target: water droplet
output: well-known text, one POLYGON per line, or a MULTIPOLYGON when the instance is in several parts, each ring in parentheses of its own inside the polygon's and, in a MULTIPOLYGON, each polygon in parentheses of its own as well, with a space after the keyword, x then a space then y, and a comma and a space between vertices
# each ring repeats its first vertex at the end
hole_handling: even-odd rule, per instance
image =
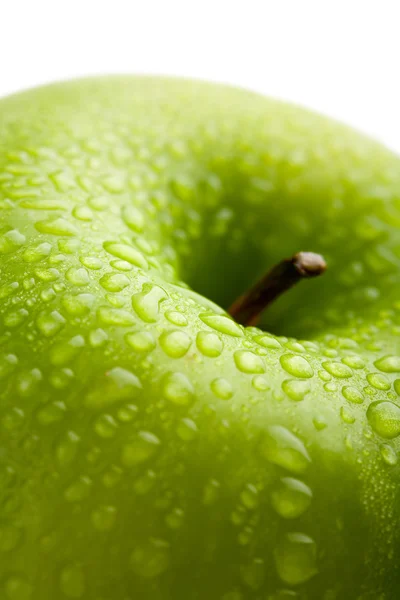
POLYGON ((125 399, 131 401, 132 399, 142 387, 142 385, 138 377, 132 372, 120 367, 115 367, 106 372, 104 377, 100 378, 96 386, 92 386, 85 398, 85 405, 92 408, 97 409, 108 405, 112 405, 125 399))
POLYGON ((339 378, 350 378, 353 374, 351 368, 346 365, 339 362, 335 362, 326 361, 322 365, 326 371, 334 377, 339 378))
POLYGON ((364 397, 362 393, 356 388, 351 386, 346 386, 342 388, 342 393, 345 398, 350 402, 355 404, 359 404, 363 403, 364 399, 364 397))
MULTIPOLYGON (((19 408, 14 406, 4 413, 1 422, 3 428, 9 431, 15 430, 23 425, 25 419, 25 415, 23 410, 19 408)), ((0 540, 0 546, 1 544, 1 538, 0 540)))
POLYGON ((110 262, 110 266, 111 266, 115 269, 126 272, 132 271, 133 267, 133 265, 123 260, 113 260, 110 262))
POLYGON ((355 422, 355 418, 353 414, 347 407, 343 406, 340 409, 340 415, 343 421, 348 424, 352 424, 355 422))
POLYGON ((380 449, 381 454, 382 458, 386 464, 390 466, 394 466, 397 464, 398 460, 398 456, 396 452, 391 446, 387 444, 383 444, 380 449))
POLYGON ((313 539, 304 534, 295 532, 297 533, 286 533, 278 544, 274 552, 275 562, 279 577, 286 583, 290 585, 298 585, 304 583, 313 577, 317 573, 316 564, 316 545, 313 539))
POLYGON ((62 366, 66 364, 76 357, 80 350, 84 347, 85 343, 84 339, 81 335, 77 335, 72 338, 67 342, 55 345, 50 352, 50 359, 51 363, 55 366, 62 366))
POLYGON ((364 360, 360 357, 356 355, 351 355, 344 357, 342 360, 343 363, 352 369, 359 369, 364 368, 365 364, 364 360))
POLYGON ((167 355, 173 358, 179 358, 184 356, 187 352, 192 342, 191 338, 184 331, 178 330, 173 330, 169 331, 165 331, 160 335, 159 340, 160 346, 167 355))
POLYGON ((24 262, 29 263, 35 263, 45 259, 50 254, 52 247, 50 243, 46 242, 42 242, 34 245, 29 246, 24 252, 23 257, 24 262))
POLYGON ((60 579, 60 589, 63 594, 68 598, 82 598, 85 592, 86 587, 85 584, 85 577, 83 571, 81 567, 77 565, 68 565, 62 569, 60 579))
POLYGON ((126 206, 122 208, 122 218, 126 225, 135 232, 140 233, 143 231, 145 225, 145 221, 143 213, 140 210, 133 206, 126 206))
POLYGON ((60 466, 67 466, 73 461, 77 454, 79 446, 80 441, 80 437, 76 433, 72 431, 68 431, 61 439, 56 448, 56 455, 57 461, 60 466))
POLYGON ((117 432, 118 425, 113 416, 108 414, 101 414, 97 419, 95 423, 94 429, 98 436, 105 439, 109 439, 114 437, 117 432))
POLYGON ((95 529, 102 532, 110 531, 114 527, 116 519, 117 513, 117 508, 111 505, 105 505, 99 507, 92 512, 91 517, 91 521, 95 529))
POLYGON ((60 273, 58 269, 54 268, 36 268, 34 272, 37 277, 42 281, 50 283, 55 281, 60 277, 60 273))
POLYGON ((273 349, 281 349, 281 345, 277 339, 273 337, 265 335, 260 335, 262 336, 256 336, 254 339, 255 342, 262 346, 266 348, 273 349))
POLYGON ((103 306, 98 309, 97 314, 98 322, 104 325, 120 327, 126 327, 135 323, 135 319, 131 312, 123 309, 118 308, 114 308, 103 306))
POLYGON ((103 245, 104 249, 110 254, 116 257, 126 261, 131 264, 142 269, 148 269, 148 265, 147 261, 141 253, 136 249, 129 245, 115 242, 105 242, 103 245))
POLYGON ((378 373, 371 373, 367 375, 367 380, 371 386, 379 390, 381 390, 386 391, 390 389, 391 385, 389 381, 385 375, 382 375, 378 373))
POLYGON ((123 290, 129 285, 130 281, 126 275, 122 273, 106 273, 99 281, 100 285, 109 292, 118 292, 123 290))
POLYGON ((256 508, 259 503, 258 491, 256 487, 252 484, 246 484, 245 489, 240 493, 240 498, 243 504, 246 508, 251 510, 256 508))
POLYGON ((180 528, 183 524, 184 516, 184 511, 179 508, 175 508, 166 516, 165 521, 166 525, 171 529, 175 530, 180 528))
POLYGON ((216 378, 211 382, 210 386, 213 393, 219 398, 223 400, 229 400, 233 395, 233 389, 231 383, 227 379, 223 378, 216 378))
POLYGON ((25 236, 15 229, 14 229, 7 232, 0 236, 0 254, 9 254, 17 250, 24 244, 26 240, 25 236))
POLYGON ((72 503, 75 502, 79 502, 87 498, 90 494, 92 486, 92 480, 86 476, 82 476, 74 482, 65 490, 64 494, 65 500, 72 503))
POLYGON ((83 267, 72 267, 66 272, 65 277, 72 285, 77 286, 87 285, 90 282, 87 270, 83 267))
POLYGON ((187 405, 193 400, 194 394, 194 389, 192 384, 185 374, 178 372, 170 372, 164 377, 162 387, 164 397, 171 402, 178 405, 187 405))
POLYGON ((255 591, 259 590, 263 585, 265 578, 265 564, 263 558, 253 558, 251 562, 245 565, 241 565, 240 569, 240 573, 241 579, 246 586, 251 589, 255 591))
POLYGON ((95 257, 89 256, 81 256, 80 259, 81 264, 85 267, 91 270, 100 270, 103 266, 103 262, 99 259, 95 257))
POLYGON ((295 401, 299 401, 303 400, 306 394, 310 392, 310 385, 308 381, 294 380, 285 380, 282 384, 282 389, 291 399, 295 401))
POLYGON ((166 571, 170 563, 170 557, 169 544, 163 540, 159 539, 151 539, 146 543, 138 545, 132 553, 130 559, 131 568, 135 574, 145 578, 151 579, 157 577, 166 571))
POLYGON ((45 426, 52 425, 57 422, 61 421, 65 416, 67 409, 65 404, 61 401, 55 401, 47 404, 38 410, 37 415, 37 420, 40 424, 45 426))
POLYGON ((387 373, 395 373, 400 372, 400 356, 388 355, 374 362, 375 367, 381 371, 387 373))
POLYGON ((204 323, 213 329, 221 333, 235 337, 243 337, 243 331, 241 327, 234 321, 229 317, 222 315, 215 314, 211 313, 204 313, 198 316, 204 323))
POLYGON ((59 218, 41 221, 35 223, 35 228, 41 233, 63 236, 73 236, 79 234, 78 230, 75 225, 68 221, 63 218, 59 217, 59 218))
POLYGON ((380 436, 387 439, 392 439, 400 435, 400 408, 392 402, 386 401, 375 401, 370 404, 367 411, 367 418, 373 430, 380 436))
POLYGON ((128 345, 132 348, 137 352, 142 353, 149 352, 155 348, 156 344, 152 333, 144 331, 139 331, 137 332, 130 332, 125 335, 125 339, 128 345))
POLYGON ((64 326, 66 321, 62 315, 57 311, 55 310, 49 313, 45 312, 40 313, 36 321, 36 324, 40 332, 46 337, 52 337, 58 333, 64 326))
POLYGON ((75 295, 67 295, 62 298, 62 303, 63 307, 70 316, 75 317, 81 317, 89 314, 92 307, 95 301, 95 295, 88 293, 82 293, 75 295))
POLYGON ((14 370, 18 363, 18 357, 13 354, 6 354, 8 355, 1 356, 0 359, 0 379, 1 379, 9 375, 14 370))
POLYGON ((187 319, 184 314, 178 311, 170 310, 171 311, 166 311, 165 316, 168 321, 177 326, 183 327, 187 325, 188 323, 187 319))
POLYGON ((304 357, 292 354, 285 354, 280 357, 280 362, 284 370, 293 376, 303 378, 308 378, 312 377, 314 373, 312 368, 308 361, 304 357))
POLYGON ((40 297, 42 301, 46 303, 52 301, 56 296, 57 295, 54 289, 52 288, 47 288, 49 289, 45 289, 40 292, 40 297))
POLYGON ((199 351, 205 356, 212 358, 219 356, 222 352, 223 348, 223 343, 220 337, 216 334, 211 332, 205 331, 200 331, 197 335, 196 340, 196 344, 199 351))
POLYGON ((155 472, 149 469, 144 475, 136 480, 134 484, 134 490, 136 494, 140 495, 144 495, 148 493, 153 487, 156 482, 156 476, 155 472))
POLYGON ((11 283, 5 284, 4 285, 0 287, 0 298, 1 300, 6 298, 10 296, 15 293, 18 289, 20 284, 16 281, 11 283))
POLYGON ((28 311, 25 309, 19 309, 17 310, 8 312, 5 316, 3 320, 5 327, 10 328, 15 328, 22 324, 29 315, 28 311))
POLYGON ((124 466, 128 467, 132 467, 142 463, 148 460, 154 456, 158 450, 161 443, 158 437, 152 433, 147 431, 140 431, 134 439, 133 439, 122 448, 121 460, 124 466))
POLYGON ((327 423, 326 419, 322 416, 320 415, 318 415, 313 418, 313 424, 315 428, 317 431, 321 431, 327 427, 327 423))
POLYGON ((132 305, 138 316, 145 322, 151 323, 158 320, 160 308, 160 304, 167 298, 167 294, 164 289, 156 285, 144 284, 141 292, 133 295, 132 298, 132 305))
POLYGON ((308 467, 311 462, 310 457, 302 441, 285 427, 278 425, 268 427, 268 433, 261 446, 261 453, 272 463, 282 467, 296 474, 303 473, 308 467))
POLYGON ((92 330, 89 334, 89 342, 91 347, 96 348, 100 347, 105 344, 108 339, 108 335, 107 334, 103 329, 99 328, 98 329, 92 330))
POLYGON ((13 525, 2 524, 0 527, 0 552, 8 552, 12 550, 17 547, 22 537, 22 533, 21 529, 16 527, 13 525))
POLYGON ((265 372, 265 366, 263 360, 257 355, 250 351, 239 350, 234 353, 234 360, 237 368, 243 373, 258 374, 265 372))
POLYGON ((179 422, 176 430, 179 437, 184 441, 190 441, 194 439, 197 435, 198 431, 196 423, 192 419, 186 418, 182 418, 179 422))
POLYGON ((296 518, 303 514, 310 506, 312 498, 312 490, 304 483, 300 480, 288 477, 285 477, 280 480, 279 486, 272 492, 271 497, 272 506, 281 517, 288 519, 296 518))
POLYGON ((127 405, 120 408, 117 413, 117 417, 120 422, 124 423, 128 423, 132 421, 136 416, 138 411, 138 407, 136 405, 132 404, 127 404, 127 405))
POLYGON ((333 382, 329 382, 324 385, 324 390, 331 393, 336 392, 338 388, 337 384, 333 382))
POLYGON ((213 505, 219 498, 221 485, 216 479, 210 479, 204 487, 202 500, 204 505, 209 506, 213 505))
POLYGON ((23 577, 17 576, 10 576, 5 583, 4 588, 7 600, 31 600, 33 591, 33 587, 23 577))
POLYGON ((270 389, 270 386, 268 380, 264 377, 260 375, 257 375, 253 377, 252 382, 252 386, 258 391, 266 391, 270 389))

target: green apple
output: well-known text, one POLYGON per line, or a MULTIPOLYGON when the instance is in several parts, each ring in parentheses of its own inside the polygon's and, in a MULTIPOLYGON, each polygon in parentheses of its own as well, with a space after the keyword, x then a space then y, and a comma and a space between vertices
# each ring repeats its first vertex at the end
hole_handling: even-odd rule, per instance
POLYGON ((110 77, 56 84, 12 96, 0 101, 0 395, 0 597, 5 600, 368 600, 396 600, 400 592, 400 399, 400 159, 385 148, 342 125, 306 111, 241 90, 210 84, 150 77, 110 77), (322 252, 329 266, 326 275, 295 287, 266 310, 259 328, 241 326, 224 311, 270 268, 297 251, 322 252))

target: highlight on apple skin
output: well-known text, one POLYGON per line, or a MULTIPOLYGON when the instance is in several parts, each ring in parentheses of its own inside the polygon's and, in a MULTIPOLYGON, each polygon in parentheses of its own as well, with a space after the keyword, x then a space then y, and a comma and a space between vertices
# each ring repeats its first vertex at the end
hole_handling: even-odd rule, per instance
POLYGON ((400 438, 400 236, 400 158, 370 139, 324 117, 243 90, 187 80, 126 76, 70 81, 28 91, 0 100, 0 598, 7 600, 397 600, 400 588, 400 475, 398 457, 400 438), (296 285, 265 310, 257 327, 243 327, 225 311, 270 269, 298 251, 322 253, 329 267, 324 276, 296 285))

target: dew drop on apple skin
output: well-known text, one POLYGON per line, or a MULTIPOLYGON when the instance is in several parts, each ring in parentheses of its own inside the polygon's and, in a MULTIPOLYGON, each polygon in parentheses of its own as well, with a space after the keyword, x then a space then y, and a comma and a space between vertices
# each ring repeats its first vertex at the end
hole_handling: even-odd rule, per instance
POLYGON ((39 262, 43 260, 48 257, 52 249, 51 244, 47 242, 44 242, 32 245, 31 245, 25 250, 22 256, 24 262, 30 264, 39 262))
POLYGON ((215 396, 216 396, 222 400, 229 400, 233 395, 233 388, 231 384, 227 379, 223 378, 217 378, 212 381, 210 385, 211 389, 215 396))
POLYGON ((82 569, 79 565, 73 564, 63 568, 60 575, 60 591, 66 598, 79 599, 84 597, 86 586, 84 573, 82 569))
POLYGON ((81 441, 80 437, 74 431, 70 430, 65 433, 61 438, 56 447, 55 451, 55 455, 57 462, 60 467, 65 467, 72 463, 78 454, 80 441, 81 441))
POLYGON ((188 334, 184 331, 178 330, 172 330, 170 331, 166 331, 161 334, 159 338, 159 342, 160 346, 165 353, 172 358, 180 358, 184 356, 188 351, 192 343, 192 341, 188 334))
POLYGON ((367 380, 370 385, 374 388, 378 390, 386 391, 390 389, 391 385, 387 377, 384 375, 377 373, 371 373, 367 375, 367 380))
POLYGON ((298 402, 304 399, 304 398, 310 391, 310 385, 308 381, 298 380, 293 379, 291 380, 285 380, 282 384, 282 388, 289 398, 293 400, 298 402))
POLYGON ((152 333, 144 331, 138 331, 136 332, 130 332, 125 335, 125 340, 130 347, 134 350, 139 353, 147 353, 152 351, 156 347, 156 343, 152 333))
POLYGON ((317 574, 316 559, 317 551, 315 542, 312 538, 302 533, 296 532, 284 534, 282 538, 275 549, 274 554, 275 563, 278 574, 282 581, 289 585, 299 585, 304 583, 317 574))
POLYGON ((147 431, 141 431, 122 448, 121 459, 122 464, 126 467, 133 467, 145 462, 154 456, 159 449, 161 443, 158 437, 152 433, 147 431))
POLYGON ((348 378, 352 377, 353 373, 350 367, 346 365, 339 362, 329 361, 325 361, 322 365, 327 372, 336 378, 348 378))
POLYGON ((91 256, 81 256, 80 259, 81 264, 85 267, 91 270, 100 270, 104 266, 102 261, 99 258, 91 256))
POLYGON ((243 504, 247 509, 252 510, 256 508, 259 504, 259 494, 257 489, 254 485, 249 483, 244 488, 240 495, 240 499, 243 504))
POLYGON ((276 350, 281 349, 281 345, 277 339, 273 337, 266 335, 259 335, 254 338, 254 341, 260 345, 266 348, 276 350))
POLYGON ((106 273, 100 278, 99 282, 102 287, 107 291, 112 293, 115 292, 119 292, 126 288, 130 284, 130 280, 125 274, 121 273, 106 273))
POLYGON ((367 411, 367 418, 370 425, 376 434, 383 438, 390 439, 397 438, 400 434, 400 407, 389 401, 377 401, 370 404, 367 411))
POLYGON ((87 476, 81 476, 67 487, 64 493, 64 497, 67 502, 72 503, 79 502, 89 497, 92 489, 93 481, 87 476))
POLYGON ((344 386, 342 389, 342 393, 345 399, 350 402, 354 404, 362 404, 364 401, 364 397, 362 393, 355 387, 349 386, 344 386))
POLYGON ((116 434, 118 429, 118 425, 116 421, 112 415, 108 414, 101 414, 96 420, 94 426, 94 430, 98 436, 104 439, 109 439, 113 438, 116 434))
POLYGON ((6 580, 4 584, 5 600, 31 600, 33 596, 32 595, 34 590, 31 584, 21 575, 13 575, 6 580))
POLYGON ((279 590, 274 594, 267 599, 269 600, 295 600, 300 598, 299 594, 297 592, 289 590, 281 589, 283 590, 279 590))
POLYGON ((260 590, 264 583, 266 574, 266 569, 264 559, 255 557, 248 564, 241 565, 240 569, 240 573, 241 579, 244 585, 254 591, 260 590))
POLYGON ((396 373, 400 372, 400 356, 389 355, 383 357, 375 362, 374 364, 376 368, 385 373, 396 373))
POLYGON ((280 480, 279 484, 271 494, 271 503, 276 512, 282 517, 286 519, 293 519, 298 517, 304 513, 310 506, 312 499, 312 491, 303 481, 289 477, 284 477, 280 480))
POLYGON ((196 423, 192 419, 184 418, 179 421, 176 428, 176 432, 179 438, 183 441, 191 441, 195 439, 198 434, 198 429, 196 423))
POLYGON ((146 270, 148 269, 148 263, 143 254, 133 247, 126 244, 115 242, 104 242, 103 247, 108 253, 117 258, 124 260, 133 265, 139 268, 146 270))
POLYGON ((197 333, 196 341, 196 345, 201 354, 210 358, 214 358, 219 356, 222 353, 224 345, 220 337, 216 333, 205 331, 201 331, 197 333))
POLYGON ((94 510, 91 515, 91 521, 93 526, 97 531, 104 532, 110 531, 114 527, 116 520, 117 514, 117 510, 115 506, 109 505, 103 505, 105 506, 100 506, 94 510))
POLYGON ((158 577, 168 569, 170 562, 170 552, 169 545, 166 541, 159 539, 152 538, 144 543, 137 543, 135 548, 131 554, 130 559, 130 565, 133 572, 139 576, 148 579, 152 579, 158 577))
POLYGON ((265 372, 265 366, 263 360, 257 355, 250 351, 241 350, 237 350, 234 354, 234 361, 236 366, 241 372, 251 374, 261 374, 265 372))
POLYGON ((178 311, 175 310, 165 311, 165 317, 168 321, 174 325, 181 327, 184 327, 188 325, 188 321, 184 314, 178 311))
POLYGON ((135 323, 135 319, 131 312, 123 309, 117 308, 112 308, 107 306, 103 306, 98 309, 97 314, 97 319, 99 324, 109 326, 122 327, 126 327, 131 325, 135 323))
POLYGON ((165 375, 162 382, 162 391, 164 398, 173 403, 181 406, 185 406, 191 403, 194 398, 194 389, 192 384, 188 377, 184 374, 179 372, 170 372, 165 375))
POLYGON ((388 466, 395 466, 398 462, 398 456, 395 450, 391 446, 387 444, 383 444, 380 448, 380 452, 383 460, 388 466))
POLYGON ((36 414, 36 419, 39 424, 43 426, 49 426, 54 424, 63 420, 66 414, 67 410, 65 403, 61 401, 54 401, 47 404, 41 407, 36 414))
POLYGON ((243 337, 243 331, 241 327, 234 321, 230 318, 223 315, 221 315, 204 313, 199 315, 199 318, 207 325, 213 329, 221 333, 235 337, 243 337))
POLYGON ((260 449, 262 455, 270 462, 288 470, 293 473, 298 474, 304 473, 311 463, 311 459, 303 442, 294 434, 285 427, 279 425, 269 426, 267 434, 261 444, 260 449))
POLYGON ((343 363, 352 369, 359 369, 364 368, 365 364, 364 360, 360 357, 356 355, 351 355, 347 356, 342 359, 342 363, 343 363))
POLYGON ((291 375, 295 377, 304 378, 310 378, 313 376, 314 372, 310 364, 304 357, 293 354, 285 354, 280 357, 280 362, 283 369, 291 375))
POLYGON ((132 306, 135 311, 141 320, 148 323, 152 323, 158 320, 160 309, 160 305, 167 297, 166 291, 156 285, 144 284, 141 292, 137 293, 132 296, 132 306))

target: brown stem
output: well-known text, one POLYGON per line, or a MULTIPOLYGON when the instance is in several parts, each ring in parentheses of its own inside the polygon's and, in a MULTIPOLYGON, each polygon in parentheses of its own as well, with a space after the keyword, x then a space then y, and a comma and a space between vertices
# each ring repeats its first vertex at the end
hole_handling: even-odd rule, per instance
POLYGON ((324 259, 321 255, 310 252, 299 252, 289 259, 285 259, 276 265, 264 276, 247 292, 236 300, 230 307, 228 312, 237 322, 246 326, 253 326, 257 324, 264 309, 283 293, 301 280, 318 276, 325 272, 327 266, 324 259))

